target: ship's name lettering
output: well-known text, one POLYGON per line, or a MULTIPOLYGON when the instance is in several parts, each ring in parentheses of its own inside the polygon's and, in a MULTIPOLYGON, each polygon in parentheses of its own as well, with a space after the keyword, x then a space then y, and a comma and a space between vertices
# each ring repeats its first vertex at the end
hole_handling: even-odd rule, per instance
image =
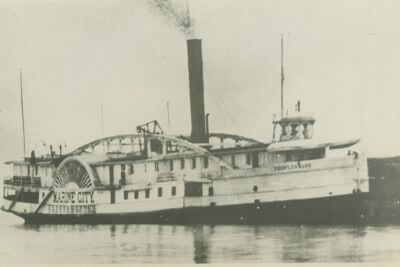
POLYGON ((56 203, 73 203, 71 204, 78 203, 83 204, 89 203, 93 203, 95 202, 94 197, 94 191, 84 191, 74 192, 76 191, 70 192, 64 192, 60 191, 62 192, 54 192, 53 202, 56 203))
POLYGON ((277 171, 283 171, 296 169, 311 168, 311 163, 299 163, 295 164, 280 166, 274 166, 274 170, 277 171))

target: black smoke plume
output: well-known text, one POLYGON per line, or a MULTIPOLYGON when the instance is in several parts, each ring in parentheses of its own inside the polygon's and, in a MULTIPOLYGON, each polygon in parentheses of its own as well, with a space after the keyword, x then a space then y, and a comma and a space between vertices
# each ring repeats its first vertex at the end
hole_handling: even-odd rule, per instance
POLYGON ((190 38, 194 36, 195 33, 193 20, 191 19, 187 0, 176 1, 166 0, 142 0, 140 2, 148 7, 149 12, 156 16, 160 16, 167 22, 171 24, 176 27, 184 34, 186 38, 190 38))

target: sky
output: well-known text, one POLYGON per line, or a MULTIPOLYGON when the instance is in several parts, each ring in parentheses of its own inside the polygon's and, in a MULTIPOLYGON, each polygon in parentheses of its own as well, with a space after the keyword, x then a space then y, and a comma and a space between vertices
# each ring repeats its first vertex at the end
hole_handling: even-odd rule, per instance
MULTIPOLYGON (((289 0, 188 0, 189 10, 195 28, 190 37, 202 38, 203 50, 206 112, 210 112, 210 131, 242 134, 268 143, 272 137, 272 115, 280 112, 280 36, 284 37, 285 97, 285 109, 293 111, 297 100, 301 100, 303 112, 314 112, 316 117, 315 134, 322 139, 339 140, 361 137, 367 155, 371 157, 400 155, 400 118, 398 66, 400 59, 400 2, 362 0, 343 1, 289 0)), ((13 1, 0 0, 0 160, 19 159, 23 154, 19 72, 22 68, 27 151, 36 150, 38 155, 47 152, 41 141, 57 146, 65 142, 69 151, 103 136, 101 121, 101 104, 103 107, 105 136, 135 132, 137 125, 156 119, 167 131, 167 101, 170 106, 171 134, 190 134, 190 116, 186 38, 174 21, 156 10, 155 0, 107 1, 99 0, 61 1, 13 1)), ((186 0, 171 0, 174 6, 186 11, 186 0)))

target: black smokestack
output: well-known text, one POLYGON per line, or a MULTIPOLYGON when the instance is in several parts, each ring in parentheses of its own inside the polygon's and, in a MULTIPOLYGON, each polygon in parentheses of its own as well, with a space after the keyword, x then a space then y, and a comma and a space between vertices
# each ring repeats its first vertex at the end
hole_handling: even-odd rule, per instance
POLYGON ((190 92, 191 120, 192 127, 191 136, 191 141, 195 143, 208 143, 208 136, 206 132, 205 118, 204 103, 204 93, 203 70, 201 40, 199 39, 189 39, 187 41, 189 74, 190 92))

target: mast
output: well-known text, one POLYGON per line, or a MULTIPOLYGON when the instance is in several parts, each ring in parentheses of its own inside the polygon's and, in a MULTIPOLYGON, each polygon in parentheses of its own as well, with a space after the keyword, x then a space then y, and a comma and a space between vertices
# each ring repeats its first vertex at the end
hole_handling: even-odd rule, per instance
POLYGON ((284 98, 283 94, 284 84, 284 76, 283 59, 283 36, 281 33, 281 118, 283 118, 284 108, 284 98))
POLYGON ((24 113, 23 96, 22 76, 22 71, 20 68, 20 93, 21 107, 22 121, 23 139, 23 155, 25 158, 26 154, 26 147, 25 134, 25 130, 24 113))

